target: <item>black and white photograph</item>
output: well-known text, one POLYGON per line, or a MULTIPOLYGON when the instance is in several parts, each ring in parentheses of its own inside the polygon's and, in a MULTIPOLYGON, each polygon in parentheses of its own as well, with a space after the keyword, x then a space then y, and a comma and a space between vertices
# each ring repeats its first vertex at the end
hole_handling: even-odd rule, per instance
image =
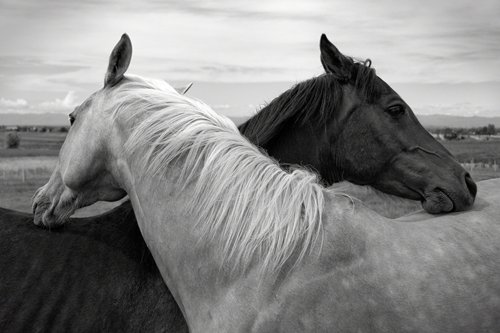
POLYGON ((0 333, 147 332, 177 333, 184 332, 345 332, 500 333, 500 4, 498 0, 394 1, 291 0, 244 1, 240 0, 0 0, 0 333))

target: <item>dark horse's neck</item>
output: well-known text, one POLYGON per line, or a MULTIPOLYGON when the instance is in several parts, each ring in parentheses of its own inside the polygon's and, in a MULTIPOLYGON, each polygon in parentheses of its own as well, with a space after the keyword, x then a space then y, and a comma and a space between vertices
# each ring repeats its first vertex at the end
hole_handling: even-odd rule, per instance
POLYGON ((239 126, 240 132, 255 144, 263 148, 271 156, 284 166, 293 165, 299 165, 307 167, 317 172, 326 185, 342 180, 342 170, 335 164, 335 155, 330 152, 324 152, 325 148, 330 151, 335 143, 330 141, 332 136, 327 133, 332 130, 328 126, 342 100, 342 89, 339 83, 330 75, 321 75, 321 76, 299 83, 275 99, 248 121, 239 126))

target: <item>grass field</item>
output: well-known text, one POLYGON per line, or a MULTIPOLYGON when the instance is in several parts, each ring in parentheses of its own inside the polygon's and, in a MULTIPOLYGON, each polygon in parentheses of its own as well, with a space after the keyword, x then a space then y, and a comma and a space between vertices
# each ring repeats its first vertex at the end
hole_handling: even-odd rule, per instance
POLYGON ((66 136, 66 133, 52 133, 30 132, 17 132, 21 139, 19 148, 15 149, 7 149, 5 144, 6 132, 0 130, 0 158, 5 157, 46 156, 57 156, 60 148, 62 145, 66 136))
MULTIPOLYGON (((33 195, 36 190, 47 182, 50 176, 50 173, 31 173, 31 171, 24 182, 18 175, 8 179, 2 179, 0 176, 0 207, 2 207, 27 212, 31 212, 31 200, 33 195)), ((105 212, 117 206, 121 201, 117 203, 112 203, 100 202, 93 205, 77 211, 76 217, 80 217, 97 215, 105 212)), ((0 158, 0 166, 2 160, 0 158)))
POLYGON ((454 140, 450 141, 440 141, 457 159, 459 161, 463 163, 473 160, 476 162, 482 162, 486 163, 496 161, 500 165, 500 141, 496 140, 492 141, 461 140, 460 140, 454 140))
MULTIPOLYGON (((57 155, 65 137, 65 133, 54 133, 24 132, 18 133, 21 137, 21 146, 17 149, 8 149, 4 148, 5 133, 0 132, 0 207, 29 212, 31 211, 31 197, 38 187, 43 186, 48 180, 57 162, 57 155)), ((470 162, 471 158, 476 162, 488 162, 497 161, 500 165, 500 141, 461 141, 447 141, 442 143, 462 162, 470 162)), ((365 204, 389 217, 395 217, 400 216, 420 208, 420 204, 414 201, 394 199, 390 197, 383 197, 372 195, 370 191, 362 188, 357 188, 350 193, 363 200, 365 204)), ((99 203, 77 212, 77 216, 89 216, 99 214, 116 206, 116 203, 99 203)), ((500 177, 500 171, 489 168, 475 168, 470 172, 476 181, 500 177)))
MULTIPOLYGON (((57 161, 57 157, 45 156, 38 157, 18 157, 0 158, 0 207, 3 207, 26 212, 31 212, 31 199, 35 191, 47 182, 57 161)), ((373 191, 366 187, 353 186, 346 192, 360 199, 368 206, 380 213, 388 217, 397 217, 416 210, 420 209, 420 203, 415 201, 404 200, 391 196, 382 196, 372 195, 373 191)), ((120 203, 110 203, 100 202, 89 207, 79 210, 75 216, 90 216, 100 214, 114 207, 120 203)))
MULTIPOLYGON (((57 156, 39 156, 35 157, 31 156, 0 157, 0 207, 2 207, 27 212, 31 212, 31 199, 35 191, 49 180, 51 174, 57 162, 57 156)), ((91 216, 103 213, 116 206, 120 203, 113 203, 100 202, 80 210, 74 216, 84 217, 82 216, 91 216)))

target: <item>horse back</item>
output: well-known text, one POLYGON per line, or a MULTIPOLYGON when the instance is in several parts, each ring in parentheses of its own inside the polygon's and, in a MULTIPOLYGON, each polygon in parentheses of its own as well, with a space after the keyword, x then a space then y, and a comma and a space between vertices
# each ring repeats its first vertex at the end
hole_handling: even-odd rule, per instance
POLYGON ((0 208, 0 267, 2 271, 0 275, 0 332, 48 331, 53 332, 88 331, 165 331, 176 332, 185 330, 184 320, 170 293, 164 284, 137 226, 131 206, 129 201, 109 213, 94 218, 74 219, 60 230, 44 230, 34 226, 32 215, 0 208))
POLYGON ((357 205, 357 220, 350 219, 348 214, 335 220, 334 229, 325 228, 325 238, 319 258, 305 265, 303 269, 291 274, 291 278, 274 290, 272 301, 260 313, 254 326, 254 331, 293 332, 352 332, 500 332, 500 264, 498 236, 500 232, 500 222, 496 218, 496 208, 492 206, 476 211, 439 216, 412 222, 377 218, 370 209, 357 205))

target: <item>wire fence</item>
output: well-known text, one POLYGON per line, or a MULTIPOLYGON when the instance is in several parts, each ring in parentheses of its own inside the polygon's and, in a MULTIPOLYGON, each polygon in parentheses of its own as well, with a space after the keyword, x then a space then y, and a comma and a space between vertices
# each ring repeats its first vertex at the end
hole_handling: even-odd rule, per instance
POLYGON ((14 159, 0 159, 0 181, 4 182, 15 181, 24 183, 33 180, 37 180, 45 178, 49 178, 57 163, 57 159, 53 158, 16 158, 14 159))
POLYGON ((474 160, 470 160, 472 161, 465 163, 461 163, 461 164, 465 169, 469 171, 473 171, 479 169, 486 169, 491 170, 495 172, 499 172, 499 166, 496 161, 497 160, 490 162, 474 162, 474 160))
MULTIPOLYGON (((35 159, 20 159, 16 161, 11 161, 5 162, 0 160, 0 181, 4 182, 9 181, 15 181, 23 183, 33 180, 39 180, 44 178, 48 179, 50 176, 56 165, 56 159, 50 159, 43 160, 35 159)), ((487 162, 475 162, 472 160, 469 162, 460 164, 469 172, 479 171, 483 171, 500 172, 499 164, 495 161, 487 162)))

